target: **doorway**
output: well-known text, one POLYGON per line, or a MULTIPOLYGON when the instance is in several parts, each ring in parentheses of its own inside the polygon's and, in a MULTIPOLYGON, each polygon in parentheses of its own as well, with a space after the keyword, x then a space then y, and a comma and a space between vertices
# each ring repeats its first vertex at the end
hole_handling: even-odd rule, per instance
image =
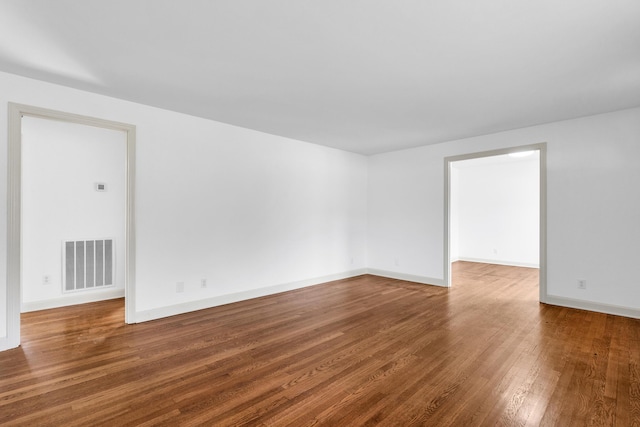
MULTIPOLYGON (((120 132, 124 132, 126 143, 125 183, 124 258, 123 270, 125 303, 125 323, 135 323, 135 231, 134 216, 135 126, 127 124, 72 114, 31 106, 9 103, 9 151, 8 226, 7 293, 7 328, 8 348, 18 347, 20 343, 20 318, 23 284, 22 264, 23 260, 23 233, 22 190, 23 144, 22 140, 23 118, 33 118, 87 126, 120 132)), ((91 247, 97 254, 97 239, 91 247)), ((105 190, 99 186, 96 182, 96 190, 105 190)))
MULTIPOLYGON (((518 230, 517 227, 522 225, 510 224, 515 227, 509 231, 503 230, 495 235, 483 235, 492 232, 490 223, 486 223, 487 230, 477 230, 474 237, 481 245, 463 245, 463 253, 466 249, 466 261, 487 262, 498 264, 517 265, 526 267, 539 266, 539 302, 545 302, 547 293, 546 288, 546 143, 530 145, 450 157, 445 158, 445 245, 444 249, 445 259, 444 271, 445 285, 451 287, 451 270, 452 256, 457 260, 459 256, 456 200, 452 196, 459 170, 454 169, 454 164, 474 163, 476 166, 495 162, 497 170, 498 163, 502 162, 501 168, 508 171, 509 156, 515 156, 529 152, 539 157, 537 164, 530 162, 528 166, 536 168, 531 173, 539 173, 531 185, 538 186, 539 196, 537 203, 529 197, 528 206, 519 206, 526 198, 517 203, 513 199, 513 215, 518 215, 517 209, 538 209, 538 218, 532 221, 538 221, 538 236, 527 234, 527 230, 518 230), (513 241, 509 242, 510 235, 521 234, 520 239, 530 241, 529 246, 519 245, 513 241), (475 258, 469 258, 469 253, 475 254, 475 258), (532 249, 531 242, 537 246, 532 249), (496 244, 492 240, 501 242, 496 244)), ((509 196, 509 191, 517 190, 504 184, 501 197, 498 187, 495 193, 496 200, 476 200, 485 208, 478 211, 478 216, 483 216, 483 210, 491 210, 494 203, 501 204, 503 209, 509 212, 508 200, 517 196, 509 196)), ((465 211, 466 219, 476 220, 465 211)), ((494 216, 510 213, 495 211, 494 216)), ((515 223, 507 216, 501 220, 515 223)), ((472 183, 477 186, 482 183, 472 183)), ((500 229, 493 227, 494 231, 500 229)))

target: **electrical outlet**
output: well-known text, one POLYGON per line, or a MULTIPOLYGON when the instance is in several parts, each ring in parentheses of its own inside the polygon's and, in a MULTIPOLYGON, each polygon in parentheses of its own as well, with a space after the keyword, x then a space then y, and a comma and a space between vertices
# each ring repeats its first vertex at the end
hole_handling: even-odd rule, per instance
POLYGON ((587 280, 582 279, 578 279, 577 283, 578 285, 578 289, 586 289, 587 286, 586 281, 587 280))
POLYGON ((51 277, 50 275, 46 275, 44 276, 43 277, 43 285, 50 285, 51 283, 51 277))
POLYGON ((207 286, 207 280, 205 279, 201 279, 200 283, 200 287, 202 288, 206 288, 207 286))
POLYGON ((493 254, 496 255, 498 254, 498 251, 495 247, 493 250, 493 254))
POLYGON ((399 266, 400 265, 400 261, 399 258, 395 258, 395 266, 399 266))
POLYGON ((184 292, 184 282, 177 282, 176 287, 176 291, 177 293, 181 293, 184 292))

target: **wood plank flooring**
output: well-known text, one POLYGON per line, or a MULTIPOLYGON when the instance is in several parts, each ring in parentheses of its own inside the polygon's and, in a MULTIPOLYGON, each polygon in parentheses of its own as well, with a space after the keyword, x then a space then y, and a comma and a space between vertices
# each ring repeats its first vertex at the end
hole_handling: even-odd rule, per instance
POLYGON ((23 346, 0 354, 0 425, 49 426, 240 426, 245 425, 302 426, 316 425, 337 426, 640 426, 640 320, 538 304, 537 270, 531 269, 459 262, 453 265, 454 286, 448 289, 371 276, 363 276, 135 325, 124 325, 123 300, 111 301, 23 314, 23 346))

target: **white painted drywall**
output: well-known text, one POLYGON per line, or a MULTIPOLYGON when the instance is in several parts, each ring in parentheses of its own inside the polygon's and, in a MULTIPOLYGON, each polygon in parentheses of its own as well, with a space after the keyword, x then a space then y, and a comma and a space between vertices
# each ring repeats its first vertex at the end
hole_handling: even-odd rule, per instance
MULTIPOLYGON (((132 124, 137 126, 136 203, 136 313, 246 291, 266 289, 274 286, 363 270, 365 266, 367 160, 364 156, 293 140, 8 74, 0 72, 0 117, 7 117, 7 102, 14 102, 132 124), (176 293, 176 282, 184 282, 186 292, 176 293), (206 289, 199 286, 203 277, 208 281, 206 289)), ((0 339, 6 335, 6 174, 0 174, 0 339)), ((0 121, 0 163, 5 171, 7 146, 7 120, 0 121)))
POLYGON ((539 267, 539 170, 538 151, 525 158, 512 159, 505 155, 486 158, 465 160, 452 163, 451 194, 451 247, 457 247, 456 257, 462 260, 531 267, 539 267))
MULTIPOLYGON (((22 117, 22 293, 23 311, 31 302, 55 299, 57 306, 76 299, 78 294, 63 293, 62 274, 62 241, 67 240, 80 240, 110 238, 114 239, 115 251, 115 287, 124 289, 126 180, 126 134, 122 132, 82 125, 30 117, 22 117), (107 192, 96 192, 95 185, 98 181, 107 184, 107 192), (44 284, 44 276, 50 276, 50 283, 44 284)), ((103 299, 104 288, 92 288, 83 291, 85 297, 94 300, 103 299)))
POLYGON ((621 111, 460 140, 408 150, 377 155, 370 158, 369 203, 368 267, 428 278, 441 285, 443 278, 444 157, 541 142, 547 142, 547 239, 548 295, 636 310, 640 309, 640 200, 638 196, 640 145, 640 107, 621 111), (575 281, 579 278, 587 280, 587 290, 579 290, 575 281), (399 266, 393 263, 399 257, 399 266))

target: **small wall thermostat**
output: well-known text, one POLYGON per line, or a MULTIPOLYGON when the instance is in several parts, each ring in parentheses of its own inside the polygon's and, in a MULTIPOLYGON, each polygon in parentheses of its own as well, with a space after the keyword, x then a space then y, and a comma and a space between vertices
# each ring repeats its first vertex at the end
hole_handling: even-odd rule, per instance
POLYGON ((95 190, 99 192, 103 192, 107 191, 107 187, 106 183, 95 183, 95 190))

